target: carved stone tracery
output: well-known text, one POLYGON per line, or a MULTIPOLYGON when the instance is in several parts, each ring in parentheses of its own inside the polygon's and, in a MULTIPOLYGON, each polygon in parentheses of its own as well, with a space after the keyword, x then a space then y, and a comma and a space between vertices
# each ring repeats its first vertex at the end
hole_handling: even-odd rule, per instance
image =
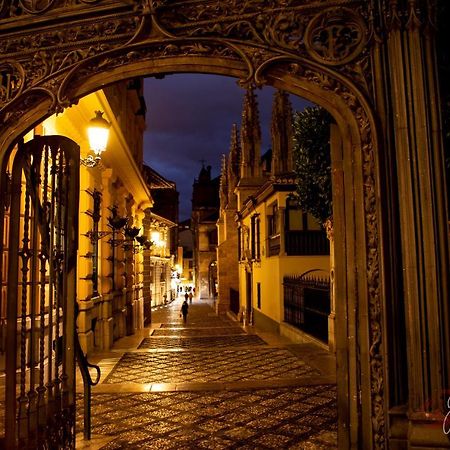
MULTIPOLYGON (((310 1, 270 1, 269 5, 261 0, 248 1, 236 0, 230 2, 201 2, 187 1, 171 4, 167 2, 136 2, 133 8, 98 21, 87 14, 93 11, 91 4, 82 20, 69 22, 63 27, 48 26, 37 30, 30 35, 12 27, 11 19, 4 38, 0 39, 0 50, 4 57, 15 60, 14 74, 16 85, 21 86, 20 93, 26 94, 34 88, 39 88, 42 96, 46 90, 50 98, 60 101, 60 107, 67 106, 66 96, 60 88, 58 93, 52 92, 46 84, 46 78, 61 75, 61 86, 67 86, 64 77, 70 77, 93 58, 98 57, 104 71, 118 65, 117 58, 127 63, 138 58, 147 57, 153 60, 174 56, 190 56, 199 55, 244 61, 248 68, 248 75, 242 82, 250 83, 260 67, 277 58, 313 58, 321 64, 336 66, 345 74, 350 74, 355 82, 368 93, 370 81, 366 77, 369 72, 368 59, 363 50, 368 34, 364 19, 364 8, 361 1, 343 0, 339 2, 349 6, 318 7, 315 1, 313 7, 310 1), (145 43, 144 47, 133 50, 130 43, 140 44, 145 43)), ((33 14, 62 9, 64 4, 59 1, 29 2, 35 6, 33 14)), ((19 95, 18 89, 4 88, 9 94, 0 96, 0 111, 19 95)), ((84 0, 68 2, 73 5, 99 3, 84 0)), ((27 13, 28 9, 19 7, 22 15, 27 13)))

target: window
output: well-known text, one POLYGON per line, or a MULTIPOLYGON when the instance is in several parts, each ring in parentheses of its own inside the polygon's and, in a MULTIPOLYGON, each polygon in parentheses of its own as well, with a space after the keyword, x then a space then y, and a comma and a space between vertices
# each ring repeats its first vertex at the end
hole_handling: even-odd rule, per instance
POLYGON ((272 214, 268 216, 267 221, 268 228, 267 245, 267 256, 274 256, 279 254, 280 252, 281 237, 280 236, 280 230, 279 211, 276 203, 270 207, 272 214))
POLYGON ((272 214, 268 216, 268 233, 269 237, 278 235, 279 233, 279 222, 278 217, 279 213, 277 204, 274 204, 271 208, 271 212, 272 214))
POLYGON ((242 259, 242 231, 241 227, 238 227, 238 261, 241 261, 242 259))
POLYGON ((251 218, 251 251, 252 259, 256 260, 260 260, 260 219, 259 215, 253 215, 251 218))
POLYGON ((98 291, 99 267, 99 224, 101 217, 101 207, 102 195, 100 191, 94 189, 93 192, 86 191, 93 196, 93 210, 90 214, 92 218, 93 222, 93 227, 91 236, 91 242, 93 247, 92 256, 92 284, 93 292, 92 294, 94 297, 99 295, 98 291))
POLYGON ((257 282, 256 284, 257 290, 257 308, 260 309, 261 309, 261 283, 257 282))
POLYGON ((217 245, 218 241, 217 229, 215 229, 208 232, 208 242, 210 246, 214 246, 217 245))

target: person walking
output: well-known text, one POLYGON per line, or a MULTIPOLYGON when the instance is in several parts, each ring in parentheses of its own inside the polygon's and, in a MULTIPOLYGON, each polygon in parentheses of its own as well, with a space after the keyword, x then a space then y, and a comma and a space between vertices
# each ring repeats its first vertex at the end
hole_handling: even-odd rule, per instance
POLYGON ((185 297, 185 301, 187 302, 189 298, 189 294, 186 292, 184 296, 185 297))
POLYGON ((191 291, 189 294, 189 299, 191 304, 192 304, 193 294, 191 291))
POLYGON ((183 317, 183 321, 186 325, 188 312, 189 307, 186 299, 183 303, 181 307, 181 313, 183 317))

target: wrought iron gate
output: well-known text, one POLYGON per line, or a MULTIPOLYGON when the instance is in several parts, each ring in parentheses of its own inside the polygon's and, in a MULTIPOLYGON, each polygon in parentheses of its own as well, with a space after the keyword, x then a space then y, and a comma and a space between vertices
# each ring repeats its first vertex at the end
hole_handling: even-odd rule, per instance
POLYGON ((323 272, 318 270, 311 270, 299 276, 285 276, 283 280, 284 294, 284 321, 300 329, 326 343, 328 343, 328 318, 331 310, 330 297, 330 282, 328 278, 311 275, 315 272, 323 272))
POLYGON ((5 448, 73 448, 75 441, 75 341, 76 266, 78 235, 79 162, 79 147, 74 141, 62 136, 39 136, 24 144, 20 144, 13 158, 11 173, 11 196, 9 220, 6 224, 9 234, 7 261, 7 306, 5 422, 5 448))

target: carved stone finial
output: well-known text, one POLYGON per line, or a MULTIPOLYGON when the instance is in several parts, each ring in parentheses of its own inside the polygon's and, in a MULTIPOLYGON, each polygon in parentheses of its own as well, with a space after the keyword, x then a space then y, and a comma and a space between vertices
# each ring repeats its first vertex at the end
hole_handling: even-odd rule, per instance
POLYGON ((326 232, 327 237, 330 242, 334 241, 334 227, 333 220, 334 219, 330 218, 326 220, 323 225, 326 232))
POLYGON ((220 184, 220 192, 219 190, 220 198, 220 206, 221 208, 225 208, 227 206, 228 202, 228 184, 227 161, 227 156, 223 154, 222 157, 221 167, 220 184))
POLYGON ((250 87, 245 94, 242 114, 241 137, 241 172, 240 174, 241 178, 246 177, 259 177, 261 170, 260 166, 261 146, 261 133, 257 100, 254 92, 254 88, 250 87))
POLYGON ((238 183, 240 176, 240 163, 241 155, 240 140, 239 131, 236 124, 233 124, 231 132, 230 146, 229 155, 227 162, 228 188, 228 202, 233 204, 235 199, 234 191, 238 183))
POLYGON ((292 116, 292 107, 287 93, 279 90, 274 94, 274 99, 272 113, 271 131, 272 145, 272 174, 275 175, 293 170, 293 139, 292 116))
POLYGON ((228 163, 229 163, 228 167, 229 173, 229 180, 234 179, 238 180, 239 176, 239 167, 241 155, 241 151, 239 139, 239 132, 236 124, 233 124, 231 132, 230 146, 228 163))

